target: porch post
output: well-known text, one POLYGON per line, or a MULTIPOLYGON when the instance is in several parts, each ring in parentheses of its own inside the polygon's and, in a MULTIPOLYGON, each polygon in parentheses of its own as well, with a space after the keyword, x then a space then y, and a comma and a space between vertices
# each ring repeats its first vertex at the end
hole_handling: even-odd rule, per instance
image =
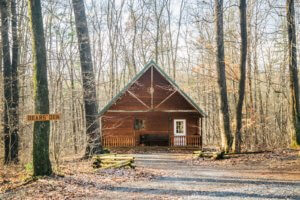
POLYGON ((99 134, 101 144, 103 147, 104 143, 103 145, 103 139, 102 126, 102 115, 100 118, 100 124, 99 128, 100 128, 99 133, 100 135, 99 134))
POLYGON ((203 118, 201 118, 201 151, 203 147, 203 118))
POLYGON ((167 114, 168 125, 168 129, 169 143, 169 147, 173 145, 170 144, 172 144, 171 140, 172 140, 170 129, 170 121, 171 121, 170 117, 170 113, 167 114))
POLYGON ((203 139, 203 119, 202 118, 198 118, 200 119, 200 125, 199 130, 200 128, 199 132, 200 130, 200 147, 202 151, 203 139))

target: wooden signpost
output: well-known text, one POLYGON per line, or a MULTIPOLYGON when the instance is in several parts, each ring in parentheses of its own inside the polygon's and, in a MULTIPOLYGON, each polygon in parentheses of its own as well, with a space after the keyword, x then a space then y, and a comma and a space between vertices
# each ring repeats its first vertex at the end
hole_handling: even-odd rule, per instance
POLYGON ((31 115, 27 115, 27 121, 43 121, 58 120, 60 119, 60 114, 33 114, 31 115))

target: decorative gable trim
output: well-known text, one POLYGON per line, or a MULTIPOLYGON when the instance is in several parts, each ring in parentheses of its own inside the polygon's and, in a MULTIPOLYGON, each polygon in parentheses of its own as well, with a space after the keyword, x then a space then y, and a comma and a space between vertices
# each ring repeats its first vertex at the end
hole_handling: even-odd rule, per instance
POLYGON ((140 78, 150 67, 154 67, 172 86, 177 90, 174 91, 177 91, 184 97, 186 101, 192 105, 203 117, 207 117, 207 116, 193 100, 182 90, 179 87, 175 82, 175 81, 170 78, 152 59, 150 62, 146 64, 144 68, 125 86, 122 90, 111 99, 105 107, 101 110, 99 114, 100 116, 104 114, 123 94, 140 78))

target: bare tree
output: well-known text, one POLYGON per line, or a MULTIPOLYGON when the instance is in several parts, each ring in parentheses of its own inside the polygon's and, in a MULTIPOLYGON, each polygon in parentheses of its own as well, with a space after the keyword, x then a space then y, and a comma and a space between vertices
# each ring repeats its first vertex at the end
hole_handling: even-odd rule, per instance
POLYGON ((98 109, 98 105, 96 99, 95 77, 94 77, 89 39, 87 23, 84 4, 83 0, 72 0, 73 9, 74 9, 75 20, 78 42, 80 57, 82 77, 83 87, 83 95, 85 110, 86 125, 87 143, 85 154, 87 157, 96 153, 101 153, 102 149, 100 138, 99 128, 98 109))
POLYGON ((12 41, 12 59, 11 61, 8 33, 9 29, 8 16, 8 8, 6 0, 2 0, 0 5, 1 7, 1 11, 2 31, 1 29, 3 45, 2 48, 3 52, 4 74, 5 99, 4 126, 5 159, 5 163, 14 162, 14 163, 18 162, 19 129, 18 103, 19 101, 18 76, 18 44, 17 27, 17 23, 16 4, 14 0, 11 1, 11 19, 12 41))
MULTIPOLYGON (((43 19, 41 9, 41 4, 40 0, 28 0, 29 12, 29 16, 31 28, 32 36, 32 40, 33 58, 34 62, 33 66, 34 70, 34 91, 35 109, 35 113, 40 114, 49 114, 49 98, 47 74, 46 52, 45 43, 43 23, 43 19)), ((34 121, 33 144, 33 162, 34 174, 35 176, 44 175, 48 175, 52 174, 52 170, 50 161, 49 156, 49 145, 50 121, 34 121)))
POLYGON ((11 145, 12 145, 11 149, 12 153, 12 159, 17 160, 18 158, 19 136, 19 115, 18 111, 19 107, 19 94, 18 73, 19 47, 17 27, 17 19, 16 4, 15 0, 11 0, 10 5, 11 3, 11 13, 12 45, 12 61, 11 65, 12 71, 12 126, 13 130, 12 131, 12 140, 11 145))
POLYGON ((161 0, 163 1, 154 1, 154 13, 156 29, 156 35, 154 40, 155 44, 155 59, 156 63, 158 63, 159 49, 159 44, 160 38, 161 32, 160 34, 161 28, 161 24, 163 12, 165 8, 166 4, 166 0, 161 0))
POLYGON ((245 92, 246 72, 247 47, 247 9, 246 0, 240 0, 239 11, 240 9, 240 21, 241 37, 240 58, 240 72, 239 91, 239 95, 238 102, 236 110, 236 131, 234 136, 233 147, 233 151, 236 152, 240 152, 241 148, 241 139, 242 119, 242 112, 244 100, 245 92))
POLYGON ((220 99, 221 117, 220 122, 221 120, 221 136, 222 150, 226 152, 228 152, 232 143, 230 123, 230 117, 228 101, 227 94, 226 77, 225 70, 224 41, 223 36, 224 38, 223 27, 223 0, 215 0, 215 14, 216 22, 215 20, 216 36, 217 52, 216 63, 218 75, 218 80, 220 95, 220 99))
POLYGON ((172 62, 173 74, 172 74, 174 81, 176 78, 176 65, 178 50, 179 42, 179 38, 181 30, 182 22, 182 18, 184 10, 185 4, 186 4, 185 0, 181 0, 180 7, 179 17, 177 25, 177 30, 175 43, 173 46, 173 42, 172 37, 173 35, 171 27, 171 5, 171 1, 168 1, 166 8, 167 8, 168 18, 168 24, 170 39, 170 46, 171 58, 172 62))
POLYGON ((294 4, 294 0, 287 0, 286 2, 287 16, 287 20, 288 42, 289 59, 290 89, 290 106, 292 118, 293 125, 292 130, 292 145, 295 146, 300 145, 300 121, 299 88, 298 74, 297 63, 297 57, 296 38, 295 15, 294 4))
POLYGON ((8 34, 8 29, 9 31, 8 24, 9 24, 8 17, 8 12, 7 1, 5 0, 1 0, 0 4, 1 12, 1 20, 2 24, 1 29, 2 42, 3 60, 3 67, 4 89, 4 137, 5 155, 4 162, 8 164, 11 160, 11 154, 10 150, 11 146, 11 130, 12 132, 11 113, 12 96, 11 85, 11 73, 12 75, 11 69, 10 50, 8 34))
MULTIPOLYGON (((247 0, 247 70, 244 101, 242 105, 239 90, 239 84, 242 80, 241 64, 244 49, 239 41, 241 20, 235 4, 240 1, 224 1, 223 24, 223 57, 220 62, 221 68, 216 67, 215 56, 216 36, 214 16, 214 1, 193 1, 179 0, 176 5, 170 0, 133 0, 125 1, 110 0, 102 1, 84 1, 89 33, 92 65, 96 83, 85 79, 96 87, 97 98, 92 97, 103 107, 150 59, 154 58, 178 84, 205 110, 209 117, 204 120, 204 145, 215 146, 222 140, 227 137, 223 128, 230 127, 240 145, 247 150, 257 150, 275 147, 287 147, 291 142, 289 125, 292 121, 289 81, 288 76, 288 33, 286 15, 286 6, 281 6, 284 1, 268 0, 247 0), (220 91, 227 92, 227 103, 224 104, 220 91), (225 71, 226 77, 220 82, 218 71, 225 71), (227 83, 226 88, 219 91, 219 83, 227 83), (228 109, 223 116, 224 105, 228 109), (243 124, 238 123, 239 114, 243 124), (227 126, 228 118, 233 120, 227 126)), ((67 153, 85 150, 87 127, 92 127, 86 123, 85 105, 82 91, 86 91, 82 84, 83 80, 79 59, 78 44, 76 40, 76 29, 71 0, 67 0, 69 8, 64 0, 43 1, 43 17, 47 59, 49 102, 49 111, 63 113, 61 120, 51 123, 49 143, 50 157, 57 161, 67 153)), ((1 61, 10 52, 10 59, 5 58, 5 63, 10 60, 11 69, 7 72, 7 65, 0 66, 0 70, 5 69, 3 74, 10 73, 7 79, 0 79, 9 86, 0 85, 1 92, 10 91, 10 100, 1 97, 0 111, 9 115, 6 120, 11 120, 3 128, 9 128, 8 137, 12 136, 15 129, 14 120, 19 118, 19 158, 21 162, 29 162, 32 150, 31 126, 24 120, 26 115, 34 112, 33 85, 32 79, 34 72, 30 66, 33 54, 30 45, 29 21, 26 17, 28 0, 15 0, 16 6, 19 49, 19 59, 15 59, 13 28, 13 0, 0 0, 0 2, 7 2, 8 16, 7 30, 9 45, 3 45, 5 50, 1 49, 1 61), (4 112, 4 108, 13 107, 13 92, 18 90, 13 88, 13 64, 18 61, 19 83, 19 117, 12 116, 15 109, 8 109, 4 112)), ((299 4, 294 0, 295 26, 299 20, 299 4)), ((7 147, 12 140, 7 139, 7 147)), ((1 144, 0 154, 4 154, 1 144)), ((96 118, 91 124, 98 123, 96 118)), ((5 44, 5 40, 1 39, 1 44, 5 44)), ((295 31, 297 39, 300 35, 295 31)), ((231 147, 235 148, 235 140, 231 147)))
POLYGON ((135 56, 135 52, 137 36, 137 22, 139 17, 137 16, 136 12, 133 7, 134 5, 133 1, 131 0, 129 5, 130 13, 130 17, 132 24, 133 30, 133 34, 131 50, 131 60, 134 73, 135 74, 137 74, 137 69, 135 56))

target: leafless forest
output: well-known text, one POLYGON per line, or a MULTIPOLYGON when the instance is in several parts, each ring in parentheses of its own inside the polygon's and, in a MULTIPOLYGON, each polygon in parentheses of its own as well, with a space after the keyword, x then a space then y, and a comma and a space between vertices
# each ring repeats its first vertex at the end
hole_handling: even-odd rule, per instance
MULTIPOLYGON (((149 60, 155 60, 204 110, 209 115, 204 121, 204 146, 219 146, 221 142, 220 112, 216 62, 216 39, 214 0, 169 0, 145 1, 87 0, 85 3, 97 97, 100 110, 149 60)), ((241 150, 246 151, 289 147, 291 143, 289 123, 292 119, 290 112, 290 98, 288 38, 286 11, 286 1, 270 0, 247 0, 247 41, 245 96, 242 111, 241 150)), ((47 59, 50 113, 61 113, 61 119, 51 123, 50 140, 50 159, 59 166, 60 157, 84 152, 86 140, 82 81, 78 47, 72 2, 68 0, 42 0, 42 9, 47 59)), ((28 16, 28 5, 26 0, 15 0, 16 15, 8 11, 8 27, 14 24, 10 21, 14 15, 17 20, 16 34, 19 45, 18 55, 19 121, 19 158, 22 163, 29 163, 32 158, 33 123, 26 120, 26 115, 34 113, 33 70, 33 53, 31 44, 30 23, 28 16)), ((241 39, 240 32, 239 1, 229 1, 225 0, 223 16, 226 80, 231 132, 236 131, 236 111, 239 95, 241 39)), ((300 50, 300 2, 295 0, 295 19, 297 47, 300 50)), ((13 40, 13 30, 8 28, 8 40, 13 40)), ((4 155, 4 143, 0 142, 0 157, 4 155)), ((1 113, 5 111, 4 98, 1 98, 1 113)), ((3 82, 4 78, 0 76, 1 95, 4 90, 3 82)), ((3 72, 4 65, 1 61, 0 70, 3 72)), ((298 50, 298 65, 300 59, 298 50)), ((1 50, 1 60, 4 54, 1 50)))
POLYGON ((299 187, 300 183, 300 106, 298 69, 300 65, 300 0, 0 0, 0 159, 0 199, 187 199, 300 199, 299 187), (102 127, 105 123, 110 124, 115 134, 114 141, 129 135, 124 143, 131 144, 130 148, 110 148, 110 142, 105 144, 102 127), (150 147, 141 142, 142 137, 159 137, 165 146, 150 147), (171 104, 177 109, 155 109, 172 97, 171 104), (132 94, 116 108, 111 109, 125 92, 132 94), (127 128, 114 129, 114 120, 118 116, 127 128), (129 89, 137 84, 142 92, 133 94, 129 89), (110 119, 102 122, 105 111, 110 112, 110 119), (134 95, 150 100, 151 107, 134 95), (147 120, 155 124, 144 129, 147 120), (188 142, 188 138, 194 138, 195 143, 188 142), (133 103, 141 103, 143 110, 133 103), (143 80, 146 86, 139 86, 143 80), (125 129, 124 134, 117 135, 125 129))

